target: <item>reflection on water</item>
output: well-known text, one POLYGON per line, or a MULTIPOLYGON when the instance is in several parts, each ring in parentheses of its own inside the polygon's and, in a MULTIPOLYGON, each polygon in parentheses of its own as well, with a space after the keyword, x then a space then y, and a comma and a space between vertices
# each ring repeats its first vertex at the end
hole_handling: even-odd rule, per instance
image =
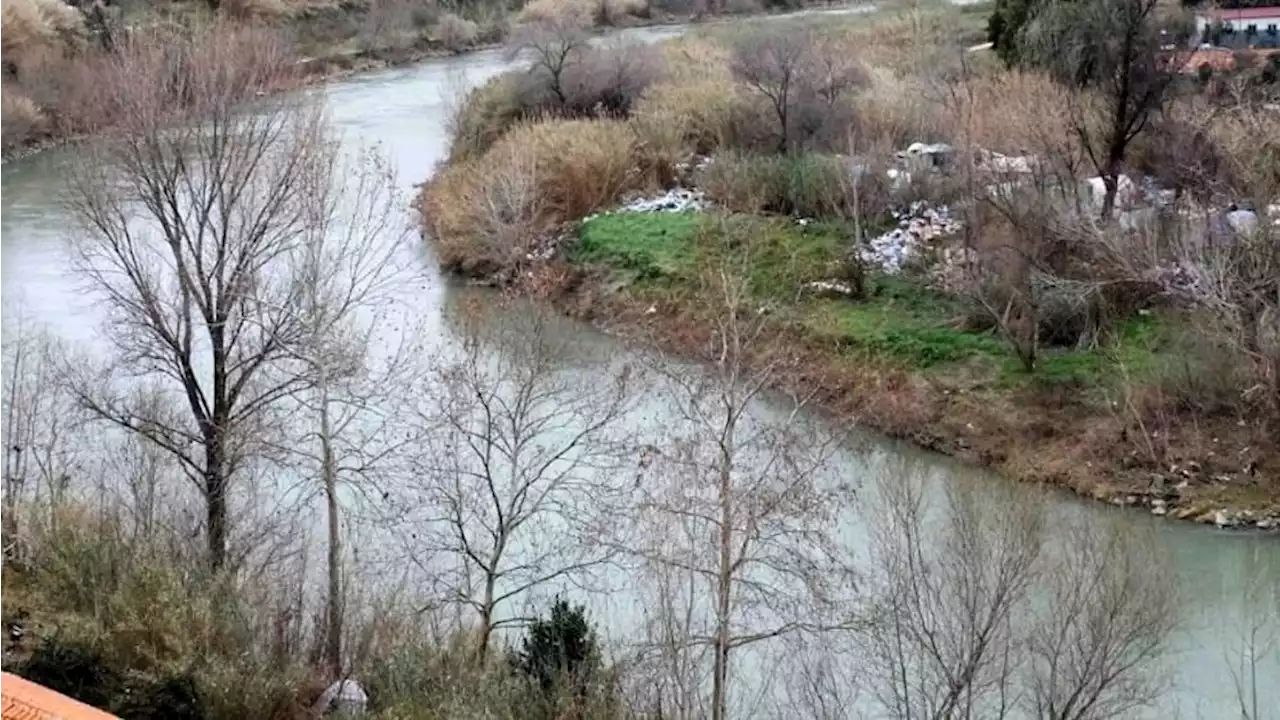
MULTIPOLYGON (((1239 636, 1259 614, 1280 615, 1280 544, 1275 539, 1158 520, 1141 513, 1124 511, 1123 520, 1153 529, 1158 545, 1176 567, 1184 622, 1175 639, 1175 685, 1160 716, 1219 718, 1237 716, 1230 658, 1239 658, 1239 636)), ((65 164, 77 161, 73 152, 53 151, 3 165, 3 261, 0 281, 5 325, 9 327, 20 305, 27 318, 52 326, 61 337, 92 344, 99 310, 88 304, 68 270, 65 240, 74 229, 58 204, 65 164)), ((446 150, 445 115, 453 93, 484 81, 505 68, 500 53, 488 52, 363 75, 325 87, 333 117, 351 142, 378 143, 393 159, 405 190, 429 175, 446 150)), ((839 455, 840 472, 865 484, 899 481, 904 473, 919 473, 941 483, 960 476, 1001 483, 979 470, 901 443, 863 435, 855 447, 839 455)), ((421 268, 421 281, 414 284, 412 301, 434 343, 451 343, 464 295, 486 292, 455 286, 444 279, 421 244, 411 243, 402 262, 421 268)), ((1264 717, 1280 717, 1280 659, 1274 649, 1258 671, 1264 717)), ((609 618, 612 630, 639 626, 633 598, 617 595, 592 599, 598 617, 609 618)), ((586 354, 616 363, 627 354, 617 342, 567 320, 560 320, 557 331, 574 334, 601 352, 586 354)), ((1101 521, 1121 511, 1054 493, 1054 517, 1084 516, 1101 521)), ((650 394, 634 416, 637 428, 661 429, 666 409, 650 394)), ((856 548, 864 542, 865 527, 855 512, 844 523, 845 540, 856 548)), ((633 38, 652 41, 681 33, 680 27, 626 31, 633 38)), ((517 316, 534 310, 517 302, 503 310, 517 316)))

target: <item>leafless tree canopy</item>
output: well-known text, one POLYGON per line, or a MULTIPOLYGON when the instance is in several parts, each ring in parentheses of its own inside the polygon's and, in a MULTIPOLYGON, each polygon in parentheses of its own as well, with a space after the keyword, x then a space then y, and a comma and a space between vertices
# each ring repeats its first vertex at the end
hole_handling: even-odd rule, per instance
POLYGON ((403 510, 414 538, 409 545, 426 571, 441 582, 447 600, 474 611, 478 623, 479 657, 486 656, 493 629, 526 623, 527 617, 516 604, 544 585, 583 581, 617 553, 609 534, 630 484, 623 474, 629 448, 618 425, 630 404, 629 370, 622 368, 597 385, 585 380, 574 370, 572 356, 583 348, 568 341, 544 315, 518 318, 472 306, 464 312, 459 353, 439 357, 423 388, 418 427, 419 453, 411 460, 416 480, 403 510))
MULTIPOLYGON (((801 413, 808 398, 794 398, 790 408, 770 409, 763 402, 767 389, 777 380, 786 360, 785 350, 774 346, 765 317, 751 308, 746 253, 708 270, 704 288, 716 332, 707 350, 716 363, 696 368, 671 360, 659 361, 656 370, 674 413, 659 447, 652 447, 651 469, 640 483, 641 558, 654 572, 664 591, 651 621, 666 682, 686 709, 694 705, 697 672, 685 674, 711 652, 710 714, 717 718, 727 717, 731 706, 731 661, 750 646, 786 636, 849 629, 849 609, 837 601, 841 591, 850 587, 848 557, 834 533, 834 524, 852 496, 852 483, 825 473, 840 439, 801 413)), ((746 692, 752 681, 739 685, 746 692)))
POLYGON ((757 30, 744 35, 733 46, 732 71, 743 85, 764 100, 777 150, 782 153, 804 149, 815 142, 825 141, 829 146, 842 139, 851 116, 851 95, 867 81, 866 72, 856 59, 849 56, 846 48, 837 47, 832 40, 805 26, 796 25, 781 29, 757 30))
POLYGON ((81 401, 101 418, 146 437, 174 455, 205 497, 209 563, 216 569, 225 564, 229 531, 228 500, 236 476, 271 433, 271 409, 306 383, 304 374, 279 371, 294 362, 309 333, 303 310, 310 279, 301 267, 314 224, 343 210, 332 191, 338 151, 321 106, 305 94, 259 98, 287 74, 287 52, 270 34, 217 27, 180 40, 138 39, 112 59, 111 87, 104 100, 115 105, 122 124, 108 139, 85 146, 88 157, 78 165, 71 182, 70 203, 85 230, 77 245, 79 267, 111 312, 109 338, 118 351, 107 378, 83 378, 77 387, 81 401), (185 407, 182 417, 160 417, 131 401, 120 383, 147 374, 166 379, 168 393, 185 407))
POLYGON ((881 486, 874 512, 884 516, 872 526, 873 587, 870 598, 873 616, 865 636, 877 700, 893 718, 1016 717, 1024 713, 1047 718, 1122 718, 1156 700, 1165 689, 1162 662, 1178 615, 1172 577, 1147 537, 1112 524, 1097 525, 1084 518, 1069 518, 1050 547, 1045 503, 1022 488, 980 486, 965 477, 928 484, 908 467, 900 482, 881 486), (942 494, 945 502, 930 502, 929 493, 942 494))

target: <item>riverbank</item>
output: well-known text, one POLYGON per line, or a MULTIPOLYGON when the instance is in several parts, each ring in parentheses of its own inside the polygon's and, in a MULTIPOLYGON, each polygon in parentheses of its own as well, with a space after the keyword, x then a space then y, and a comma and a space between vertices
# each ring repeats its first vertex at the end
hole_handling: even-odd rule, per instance
MULTIPOLYGON (((372 0, 365 8, 324 2, 302 3, 292 9, 243 9, 224 18, 248 27, 276 30, 290 37, 298 74, 295 84, 283 84, 271 89, 276 92, 433 59, 501 49, 513 27, 548 17, 596 36, 624 29, 710 23, 736 18, 785 15, 811 7, 829 9, 875 7, 865 3, 830 0, 798 0, 768 4, 744 2, 710 11, 668 11, 658 2, 615 0, 543 0, 496 12, 493 4, 482 1, 458 5, 458 13, 447 11, 433 1, 372 0)), ((78 96, 78 82, 109 56, 86 48, 88 30, 71 9, 49 29, 31 33, 31 40, 15 40, 5 46, 5 133, 0 159, 11 161, 101 132, 97 118, 83 116, 85 104, 78 96), (37 87, 23 88, 26 75, 39 76, 37 87)), ((140 15, 118 18, 115 23, 136 34, 140 28, 197 27, 213 22, 202 3, 178 3, 140 15)), ((29 0, 38 4, 57 4, 61 0, 29 0)))
MULTIPOLYGON (((758 113, 750 88, 739 83, 746 41, 703 38, 670 42, 663 50, 665 76, 637 94, 626 119, 505 120, 492 109, 510 107, 508 79, 498 78, 474 93, 446 167, 425 185, 420 199, 425 231, 445 267, 517 293, 532 296, 623 338, 653 343, 696 357, 715 327, 699 285, 732 247, 749 253, 750 304, 774 318, 767 344, 791 350, 785 390, 815 391, 822 407, 841 418, 998 471, 1011 478, 1062 487, 1104 503, 1140 508, 1157 516, 1228 527, 1274 530, 1280 525, 1280 449, 1243 360, 1206 329, 1214 320, 1156 284, 1077 275, 1062 286, 1120 288, 1117 295, 1039 297, 1036 335, 1042 338, 1031 369, 976 293, 955 271, 965 243, 1008 231, 984 201, 945 183, 895 190, 871 179, 850 183, 847 159, 829 149, 773 155, 777 136, 744 137, 743 113, 758 113), (629 196, 659 197, 605 215, 629 196)), ((880 133, 863 165, 879 175, 904 137, 946 142, 947 109, 928 105, 913 89, 929 26, 953 38, 954 18, 915 16, 890 27, 878 22, 817 43, 839 57, 850 46, 877 63, 859 94, 864 130, 880 133)), ((992 118, 1009 118, 1021 102, 1041 106, 1062 91, 1047 81, 992 69, 974 92, 992 118)), ((991 147, 1015 146, 1030 137, 993 122, 991 147)), ((1077 262, 1101 272, 1108 270, 1079 243, 1077 262)), ((746 126, 767 129, 771 121, 767 107, 746 126)))

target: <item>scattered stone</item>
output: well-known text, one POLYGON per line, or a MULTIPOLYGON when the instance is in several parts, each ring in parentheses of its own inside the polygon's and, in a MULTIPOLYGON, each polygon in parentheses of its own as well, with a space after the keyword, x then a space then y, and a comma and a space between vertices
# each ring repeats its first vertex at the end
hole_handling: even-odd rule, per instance
POLYGON ((1274 530, 1280 528, 1280 518, 1274 517, 1267 517, 1257 521, 1255 525, 1259 530, 1268 531, 1274 530))
POLYGON ((1233 527, 1238 524, 1238 519, 1224 510, 1217 510, 1213 516, 1213 524, 1220 528, 1233 527))
POLYGON ((1159 517, 1163 517, 1167 516, 1168 510, 1164 505, 1157 506, 1153 506, 1151 510, 1151 515, 1159 517))
POLYGON ((1251 235, 1257 232, 1258 226, 1258 217, 1256 213, 1251 210, 1245 209, 1238 209, 1232 208, 1225 215, 1225 221, 1230 228, 1236 233, 1242 235, 1251 235))

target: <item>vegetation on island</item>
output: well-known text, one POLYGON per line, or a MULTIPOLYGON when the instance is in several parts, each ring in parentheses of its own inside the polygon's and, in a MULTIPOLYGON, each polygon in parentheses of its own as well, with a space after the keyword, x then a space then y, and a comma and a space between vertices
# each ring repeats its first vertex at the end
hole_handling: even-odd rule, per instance
MULTIPOLYGON (((372 718, 982 717, 1123 718, 1166 700, 1186 602, 1152 528, 1116 514, 1060 513, 1042 487, 957 475, 942 483, 920 456, 861 452, 850 418, 1032 478, 1130 491, 1169 513, 1262 507, 1275 499, 1275 246, 1263 207, 1251 212, 1258 232, 1211 243, 1156 226, 1120 234, 1117 213, 1132 209, 1128 175, 1147 168, 1185 204, 1274 198, 1273 117, 1254 104, 1258 86, 1224 77, 1216 89, 1169 80, 1167 63, 1100 44, 1081 50, 1070 28, 1045 26, 1040 64, 1012 69, 962 50, 986 24, 978 10, 918 8, 842 25, 734 25, 653 47, 586 43, 586 22, 532 18, 510 34, 532 63, 476 89, 459 108, 448 160, 418 198, 434 249, 448 265, 507 291, 460 293, 440 317, 420 318, 396 175, 376 150, 342 143, 318 93, 269 93, 296 80, 294 47, 267 28, 217 22, 120 44, 98 64, 92 109, 110 124, 77 146, 64 191, 72 269, 101 309, 100 345, 85 353, 5 310, 3 520, 5 668, 128 718, 311 718, 325 714, 326 691, 359 680, 372 718), (967 237, 957 272, 872 242, 895 227, 927 218, 967 237), (645 345, 625 357, 564 326, 545 301, 597 318, 645 345), (624 196, 677 186, 709 207, 698 213, 615 213, 624 196), (950 174, 895 160, 897 149, 945 139, 958 157, 950 174), (1172 294, 1142 264, 1173 252, 1204 280, 1172 294), (1097 192, 1060 203, 1077 176, 1100 174, 1097 192), (1103 103, 1119 75, 1143 102, 1103 103), (1056 62, 1087 57, 1088 73, 1056 62)), ((1232 637, 1233 715, 1262 718, 1276 589, 1260 585, 1232 637)), ((1152 14, 1138 14, 1132 47, 1149 47, 1152 14)))
POLYGON ((1190 26, 1177 9, 1152 1, 1103 0, 1048 4, 1020 22, 1011 64, 966 48, 985 17, 965 9, 913 8, 867 20, 715 30, 652 47, 586 48, 572 29, 544 27, 540 42, 557 61, 501 75, 470 94, 457 115, 449 160, 420 196, 426 232, 446 266, 540 293, 622 332, 687 334, 685 325, 701 326, 692 292, 703 272, 732 253, 747 253, 753 301, 776 319, 770 331, 792 339, 804 377, 829 377, 829 404, 881 429, 1039 481, 1181 517, 1252 524, 1277 512, 1280 470, 1276 275, 1277 115, 1266 107, 1278 89, 1244 72, 1208 83, 1183 69, 1190 26), (715 209, 697 214, 600 213, 629 197, 675 186, 697 189, 715 209), (904 233, 949 234, 902 267, 877 256, 876 243, 897 226, 904 233), (936 172, 904 156, 912 143, 945 143, 949 168, 936 172), (1253 222, 1238 241, 1228 223, 1253 222))

